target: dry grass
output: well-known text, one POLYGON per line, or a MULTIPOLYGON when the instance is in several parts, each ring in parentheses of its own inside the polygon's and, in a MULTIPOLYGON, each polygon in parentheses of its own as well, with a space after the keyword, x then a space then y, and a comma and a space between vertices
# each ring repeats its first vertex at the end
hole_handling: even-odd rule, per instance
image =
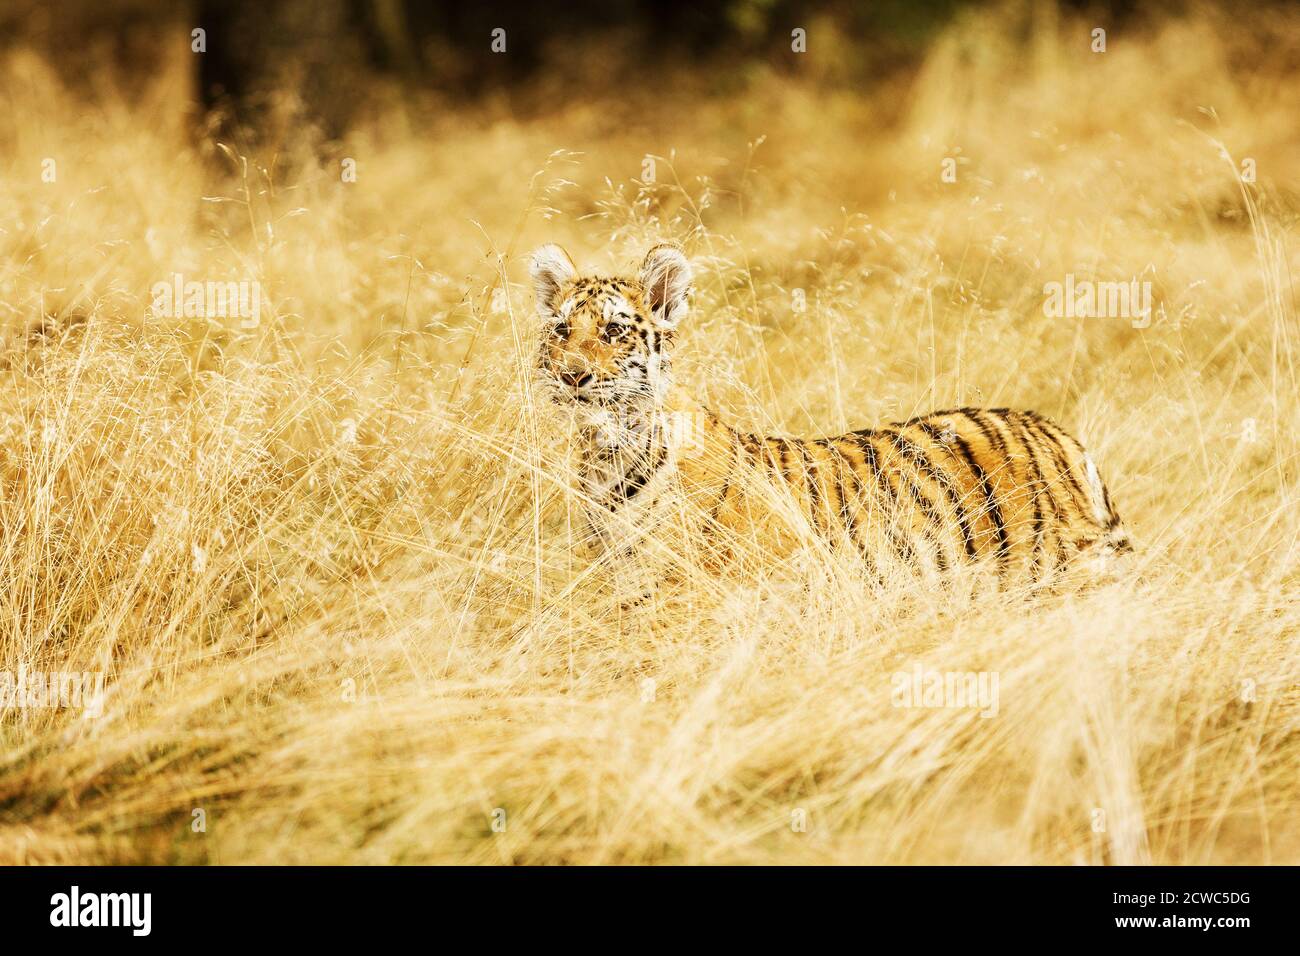
POLYGON ((1088 50, 1088 25, 1008 10, 959 21, 911 80, 863 95, 820 80, 816 30, 805 76, 752 75, 719 92, 707 75, 614 99, 570 93, 538 119, 515 119, 493 104, 433 114, 386 109, 344 144, 321 144, 306 130, 264 151, 192 147, 167 65, 151 98, 129 102, 105 82, 93 107, 64 90, 38 58, 20 53, 0 63, 0 315, 5 341, 0 409, 0 670, 104 670, 109 690, 102 717, 20 708, 0 716, 0 862, 1116 862, 1300 862, 1298 382, 1294 365, 1300 20, 1272 20, 1271 37, 1250 37, 1206 14, 1088 50), (795 571, 751 553, 744 581, 708 578, 683 554, 684 581, 659 606, 620 611, 609 571, 569 547, 575 510, 565 421, 531 399, 529 372, 535 332, 521 255, 544 239, 564 242, 586 266, 622 270, 659 237, 682 239, 699 267, 698 293, 677 368, 720 412, 746 427, 821 434, 960 402, 1035 407, 1086 436, 1142 551, 1132 578, 1085 594, 953 601, 933 594, 871 594, 839 556, 815 552, 795 571), (259 279, 265 294, 261 324, 150 317, 150 286, 178 271, 194 279, 259 279), (1153 282, 1155 320, 1044 318, 1042 286, 1070 274, 1153 282), (1000 713, 893 707, 890 675, 917 662, 941 671, 997 671, 1000 713), (655 185, 638 183, 644 154, 658 155, 655 185), (1260 182, 1243 186, 1234 169, 1254 158, 1260 182), (340 158, 357 159, 357 183, 340 183, 340 158), (956 184, 939 181, 946 156, 960 158, 956 184), (42 158, 57 158, 57 182, 40 181, 42 158))

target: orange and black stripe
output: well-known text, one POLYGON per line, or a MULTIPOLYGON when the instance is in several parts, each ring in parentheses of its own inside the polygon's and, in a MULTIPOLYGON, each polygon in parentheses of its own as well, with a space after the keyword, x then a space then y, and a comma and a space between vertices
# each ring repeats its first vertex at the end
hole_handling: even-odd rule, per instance
POLYGON ((895 560, 913 568, 946 572, 955 566, 989 563, 1001 580, 1023 573, 1034 580, 1094 546, 1123 551, 1130 547, 1106 489, 1081 444, 1049 420, 1033 412, 962 407, 834 437, 809 440, 738 433, 708 414, 704 449, 677 462, 683 483, 702 482, 710 486, 710 522, 746 537, 771 531, 773 545, 786 546, 798 536, 746 495, 740 471, 747 468, 786 489, 816 536, 850 544, 862 557, 872 577, 878 579, 882 561, 895 560))

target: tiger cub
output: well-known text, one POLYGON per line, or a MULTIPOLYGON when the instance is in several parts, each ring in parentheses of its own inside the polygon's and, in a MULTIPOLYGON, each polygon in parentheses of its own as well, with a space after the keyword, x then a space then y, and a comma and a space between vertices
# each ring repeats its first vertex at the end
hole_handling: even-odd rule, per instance
POLYGON ((547 244, 532 254, 530 269, 543 329, 537 372, 554 400, 580 410, 580 487, 591 536, 603 547, 631 553, 653 530, 669 525, 692 527, 723 562, 741 546, 789 557, 812 532, 828 541, 853 548, 878 581, 891 568, 940 579, 964 567, 988 568, 1002 581, 1037 580, 1064 568, 1083 554, 1100 558, 1132 550, 1095 464, 1077 440, 1035 412, 995 408, 958 408, 833 437, 804 439, 747 434, 729 427, 672 382, 674 332, 687 313, 692 269, 676 247, 660 244, 648 252, 636 277, 582 277, 561 247, 547 244))

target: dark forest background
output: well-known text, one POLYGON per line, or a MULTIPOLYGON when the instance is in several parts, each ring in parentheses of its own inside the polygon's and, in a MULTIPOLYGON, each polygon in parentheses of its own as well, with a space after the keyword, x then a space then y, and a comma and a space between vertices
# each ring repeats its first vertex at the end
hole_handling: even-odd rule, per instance
MULTIPOLYGON (((423 2, 416 0, 189 0, 173 3, 144 0, 6 0, 0 7, 0 46, 24 44, 50 54, 70 83, 96 76, 102 60, 110 60, 125 83, 149 76, 160 44, 186 42, 196 26, 206 31, 206 51, 194 64, 194 95, 205 107, 225 106, 242 119, 256 119, 263 95, 284 85, 297 89, 304 107, 330 132, 340 132, 365 104, 365 91, 376 78, 391 80, 391 87, 459 98, 503 96, 519 111, 530 111, 546 96, 573 93, 564 80, 589 80, 585 63, 594 42, 617 52, 603 59, 604 81, 644 85, 658 83, 675 64, 718 61, 742 71, 748 63, 763 62, 789 69, 790 31, 800 26, 815 37, 817 25, 833 21, 838 35, 852 39, 855 52, 841 68, 840 82, 868 84, 912 63, 932 36, 975 0, 574 0, 563 2, 423 2), (505 29, 508 56, 491 51, 492 30, 505 29)), ((1063 6, 1094 13, 1107 24, 1188 5, 1175 0, 1135 3, 1130 0, 1069 0, 1063 6)))

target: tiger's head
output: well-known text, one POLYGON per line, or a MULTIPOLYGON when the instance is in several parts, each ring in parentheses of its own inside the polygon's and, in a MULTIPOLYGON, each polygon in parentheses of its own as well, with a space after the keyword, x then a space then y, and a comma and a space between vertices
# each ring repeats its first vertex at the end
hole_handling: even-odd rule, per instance
POLYGON ((635 277, 581 277, 569 256, 558 245, 548 244, 535 251, 529 266, 543 329, 538 368, 555 401, 599 408, 654 405, 665 398, 670 382, 672 340, 677 325, 687 314, 691 275, 689 263, 676 246, 661 244, 650 249, 635 277))

